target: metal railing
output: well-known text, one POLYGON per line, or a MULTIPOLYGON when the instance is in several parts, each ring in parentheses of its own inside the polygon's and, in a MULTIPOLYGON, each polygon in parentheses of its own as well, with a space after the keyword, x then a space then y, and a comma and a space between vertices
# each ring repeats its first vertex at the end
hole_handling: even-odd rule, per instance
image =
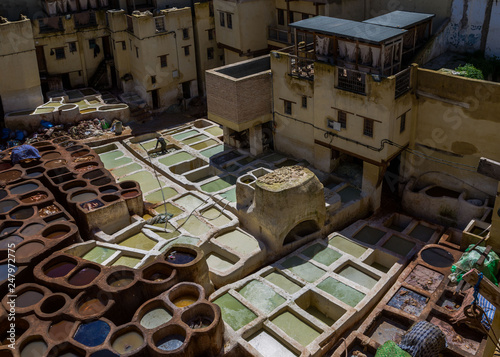
MULTIPOLYGON (((288 37, 288 31, 272 27, 268 27, 268 40, 270 40, 286 44, 290 44, 292 42, 289 42, 288 37)), ((292 36, 293 38, 293 34, 291 34, 292 36)))
POLYGON ((303 58, 299 58, 295 56, 290 55, 290 69, 289 74, 294 77, 302 78, 312 80, 314 80, 314 60, 307 59, 303 58))
POLYGON ((395 75, 396 79, 395 92, 395 98, 397 98, 401 96, 410 90, 411 68, 408 68, 400 72, 395 75))
POLYGON ((366 95, 366 73, 350 69, 339 67, 337 67, 338 80, 337 83, 337 88, 359 94, 366 95))

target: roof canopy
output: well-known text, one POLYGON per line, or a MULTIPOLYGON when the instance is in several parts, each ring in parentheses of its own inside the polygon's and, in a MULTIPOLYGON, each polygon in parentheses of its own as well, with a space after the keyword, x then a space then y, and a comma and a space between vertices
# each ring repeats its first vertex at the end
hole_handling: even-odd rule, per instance
POLYGON ((383 15, 363 21, 363 23, 369 24, 378 25, 394 28, 408 29, 415 26, 430 20, 436 15, 430 14, 411 12, 401 11, 397 10, 399 11, 394 11, 387 14, 383 15))
POLYGON ((290 24, 290 27, 305 31, 332 36, 337 36, 370 43, 381 44, 404 34, 406 30, 354 21, 337 18, 322 16, 318 16, 303 20, 290 24))

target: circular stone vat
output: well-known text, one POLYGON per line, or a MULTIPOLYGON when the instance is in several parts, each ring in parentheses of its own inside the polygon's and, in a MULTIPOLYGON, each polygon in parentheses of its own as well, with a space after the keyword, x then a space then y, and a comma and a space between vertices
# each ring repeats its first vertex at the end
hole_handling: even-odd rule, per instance
POLYGON ((63 185, 62 188, 63 191, 72 191, 77 189, 82 188, 87 186, 87 182, 82 180, 74 180, 76 181, 72 181, 63 185))
POLYGON ((63 277, 69 274, 76 266, 77 265, 75 261, 65 260, 64 261, 58 262, 54 264, 48 265, 49 266, 43 270, 44 274, 48 277, 52 278, 56 278, 63 277))
POLYGON ((7 222, 0 226, 0 238, 5 236, 8 235, 9 235, 18 229, 22 226, 22 223, 20 222, 7 222))
POLYGON ((62 175, 71 172, 65 167, 61 167, 59 168, 51 169, 51 170, 47 172, 48 176, 50 177, 54 177, 62 175))
POLYGON ((0 190, 0 200, 6 197, 7 195, 8 194, 6 190, 0 190))
POLYGON ((161 300, 153 300, 141 309, 142 316, 140 319, 140 323, 144 328, 149 329, 154 329, 169 322, 172 318, 173 314, 168 306, 161 300))
POLYGON ((34 209, 31 207, 23 207, 13 211, 10 213, 10 217, 13 219, 17 219, 22 220, 26 219, 34 215, 34 209))
POLYGON ((39 168, 35 168, 26 170, 26 177, 31 178, 36 178, 42 176, 45 171, 45 169, 41 167, 39 168))
POLYGON ((63 237, 67 235, 71 230, 72 229, 68 226, 63 224, 58 224, 49 227, 42 232, 42 236, 45 238, 50 239, 58 239, 63 237))
POLYGON ((133 181, 124 181, 119 184, 121 188, 122 189, 126 190, 127 189, 137 188, 137 183, 133 181))
POLYGON ((28 182, 30 183, 21 184, 9 189, 12 195, 20 195, 34 190, 38 188, 40 186, 39 185, 33 182, 28 182))
POLYGON ((71 195, 70 201, 74 202, 87 202, 96 198, 97 198, 98 194, 96 192, 88 190, 82 190, 84 191, 79 191, 71 195))
POLYGON ((145 340, 143 334, 140 329, 133 325, 131 325, 120 329, 115 332, 115 334, 111 337, 110 342, 113 349, 115 351, 121 355, 135 352, 145 345, 145 340))
POLYGON ((5 162, 0 162, 0 171, 4 171, 11 168, 13 166, 9 163, 5 162))
POLYGON ((83 177, 85 179, 91 180, 99 177, 104 175, 105 174, 101 169, 98 169, 91 171, 84 174, 83 177))
POLYGON ((86 155, 88 156, 79 157, 74 159, 74 162, 77 163, 83 162, 87 162, 95 160, 95 156, 93 155, 86 155))
POLYGON ((106 282, 110 287, 117 288, 124 288, 129 286, 134 282, 135 274, 133 271, 127 270, 123 270, 121 271, 115 272, 108 276, 107 280, 106 278, 106 282))
POLYGON ((53 340, 58 341, 67 341, 71 331, 74 325, 74 322, 70 321, 63 320, 56 323, 54 323, 49 327, 48 334, 53 340))
POLYGON ((105 295, 98 297, 88 295, 84 295, 80 300, 77 305, 77 310, 80 315, 87 316, 97 314, 101 312, 105 309, 108 304, 108 299, 105 295))
POLYGON ((163 282, 172 278, 174 274, 174 270, 166 264, 158 263, 154 263, 142 271, 142 278, 145 280, 156 283, 163 282))
POLYGON ((90 150, 86 149, 82 149, 84 150, 80 150, 71 154, 71 157, 81 157, 86 155, 90 153, 90 150))
POLYGON ((96 266, 87 266, 80 269, 74 274, 69 278, 68 283, 75 286, 85 286, 93 282, 97 277, 100 273, 100 269, 96 266))
POLYGON ((62 155, 58 152, 49 152, 45 153, 41 156, 43 160, 50 160, 59 158, 62 155))
POLYGON ((57 159, 46 162, 44 165, 45 167, 50 169, 53 168, 62 167, 66 165, 67 163, 67 161, 63 159, 57 159))
POLYGON ((438 247, 433 247, 422 250, 421 255, 422 260, 426 263, 432 266, 443 268, 451 266, 454 262, 454 258, 452 254, 446 250, 438 247))
MULTIPOLYGON (((52 145, 53 144, 49 141, 41 141, 43 142, 38 142, 31 144, 33 146, 38 148, 44 146, 52 145)), ((57 139, 54 139, 53 142, 55 143, 57 139)))
POLYGON ((13 200, 7 200, 3 201, 0 201, 0 213, 5 213, 9 211, 13 208, 17 206, 18 206, 18 202, 13 200))
POLYGON ((40 307, 40 311, 45 314, 52 314, 60 310, 67 304, 67 300, 65 296, 61 294, 54 294, 45 298, 40 307))
POLYGON ((42 242, 30 240, 30 241, 25 242, 21 245, 19 245, 16 249, 15 255, 16 259, 23 260, 27 259, 42 252, 45 248, 45 246, 42 242))
POLYGON ((89 347, 93 347, 101 345, 106 339, 111 329, 110 325, 104 321, 100 320, 98 320, 88 323, 83 323, 79 325, 73 339, 78 342, 85 346, 89 347))
POLYGON ((103 201, 107 202, 108 203, 114 202, 120 199, 120 197, 116 195, 105 195, 101 197, 103 201))
POLYGON ((175 306, 179 308, 183 308, 193 304, 200 300, 201 296, 200 292, 197 286, 189 284, 180 283, 170 290, 168 294, 168 298, 175 306))
POLYGON ((74 145, 72 146, 67 148, 66 151, 71 152, 83 149, 85 147, 81 145, 74 145))
POLYGON ((212 324, 215 319, 216 313, 215 315, 214 309, 210 304, 202 303, 197 305, 192 308, 187 310, 182 313, 181 320, 185 323, 192 329, 203 329, 207 328, 212 324))
POLYGON ((171 352, 180 349, 186 342, 186 332, 181 326, 177 325, 170 325, 161 329, 154 333, 152 337, 155 348, 161 351, 166 351, 171 352))
POLYGON ((31 339, 26 343, 24 345, 21 349, 20 357, 26 357, 43 356, 47 350, 48 346, 46 342, 39 336, 38 335, 35 339, 31 339))
POLYGON ((77 143, 73 141, 66 141, 59 144, 59 145, 63 147, 68 148, 75 145, 77 143))
POLYGON ((112 182, 112 179, 108 177, 104 177, 92 181, 89 183, 93 186, 101 186, 106 185, 112 182))
POLYGON ((122 192, 122 197, 127 198, 137 197, 140 194, 138 190, 130 190, 122 192))
POLYGON ((39 152, 44 152, 56 150, 56 147, 52 145, 48 145, 44 146, 38 149, 39 152))
POLYGON ((43 228, 45 228, 45 226, 44 224, 36 223, 32 223, 34 224, 30 224, 23 229, 20 233, 25 236, 31 236, 38 235, 43 228))
POLYGON ((20 308, 24 308, 32 306, 36 304, 43 299, 44 295, 45 294, 41 291, 34 288, 31 288, 26 290, 19 293, 16 299, 16 307, 20 308))
POLYGON ((94 169, 98 167, 98 163, 94 162, 87 162, 89 163, 80 164, 75 167, 75 171, 79 173, 81 173, 89 171, 94 169))
POLYGON ((10 235, 0 241, 0 250, 2 250, 10 248, 12 249, 12 244, 14 244, 16 246, 22 242, 23 240, 23 238, 19 236, 15 235, 10 235))
POLYGON ((0 172, 0 181, 3 181, 7 183, 18 179, 21 177, 22 173, 22 171, 18 170, 10 170, 6 171, 0 172))
POLYGON ((196 259, 197 255, 197 251, 184 247, 171 247, 164 255, 165 261, 171 264, 178 265, 184 265, 189 263, 196 259))
POLYGON ((118 191, 118 188, 112 185, 107 185, 109 186, 100 187, 99 190, 102 194, 106 194, 113 193, 118 191))

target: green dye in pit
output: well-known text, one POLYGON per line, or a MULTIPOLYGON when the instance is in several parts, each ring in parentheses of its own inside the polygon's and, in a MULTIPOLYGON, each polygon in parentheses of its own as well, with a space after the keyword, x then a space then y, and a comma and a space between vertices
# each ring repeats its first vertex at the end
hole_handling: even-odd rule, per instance
POLYGON ((109 163, 120 157, 121 157, 124 155, 122 151, 111 151, 100 154, 99 153, 99 157, 103 163, 106 168, 108 164, 109 163))
POLYGON ((158 160, 161 164, 163 164, 167 166, 171 166, 177 164, 181 162, 190 160, 194 158, 192 155, 186 152, 178 152, 171 155, 162 158, 158 160))
POLYGON ((254 306, 266 313, 270 313, 271 312, 287 300, 273 290, 273 289, 259 281, 253 279, 238 292, 254 306))
POLYGON ((252 346, 264 357, 294 357, 299 356, 288 349, 288 348, 265 331, 261 330, 256 333, 247 339, 248 343, 252 346))
POLYGON ((162 238, 166 240, 168 240, 179 236, 180 233, 174 230, 175 231, 169 232, 156 232, 158 231, 154 232, 162 238))
POLYGON ((84 255, 83 254, 82 258, 96 263, 101 264, 114 254, 117 251, 114 249, 106 248, 104 247, 96 246, 84 255))
POLYGON ((188 212, 191 212, 202 205, 205 202, 194 195, 188 194, 174 201, 174 202, 180 206, 185 208, 188 212))
POLYGON ((365 294, 360 292, 357 290, 335 279, 328 277, 316 286, 324 291, 350 306, 355 307, 365 296, 365 294))
POLYGON ((223 214, 218 210, 212 207, 202 213, 202 217, 206 219, 210 223, 215 226, 220 227, 221 227, 230 223, 232 221, 227 216, 223 214))
POLYGON ((185 131, 178 134, 173 135, 173 138, 177 140, 181 140, 189 136, 196 135, 194 134, 199 134, 199 132, 195 130, 187 130, 189 131, 185 131))
POLYGON ((182 143, 186 144, 184 145, 189 145, 199 141, 205 140, 210 138, 206 135, 202 134, 199 135, 195 135, 197 136, 192 137, 182 140, 182 143))
POLYGON ((195 144, 190 145, 190 147, 197 151, 207 148, 216 144, 217 144, 217 141, 216 141, 212 139, 205 141, 195 144))
POLYGON ((360 199, 361 195, 361 191, 360 190, 356 188, 351 186, 348 186, 337 192, 340 195, 342 204, 343 203, 347 203, 351 201, 355 201, 360 199))
POLYGON ((138 143, 138 145, 142 148, 143 146, 146 151, 151 151, 149 150, 155 149, 155 147, 157 143, 157 139, 154 139, 149 141, 138 143))
POLYGON ((243 255, 247 255, 259 248, 259 245, 256 239, 252 237, 237 230, 235 230, 230 232, 223 234, 216 238, 215 237, 215 241, 228 247, 243 255))
POLYGON ((415 243, 409 241, 394 235, 389 238, 389 239, 383 246, 383 248, 387 249, 395 253, 400 255, 405 256, 414 248, 415 244, 415 243))
POLYGON ((338 272, 337 274, 346 278, 360 285, 369 289, 373 288, 377 284, 378 280, 351 265, 347 265, 338 272))
POLYGON ((117 245, 138 249, 149 251, 150 250, 157 244, 157 242, 148 237, 143 233, 141 232, 124 240, 117 245))
POLYGON ((330 239, 329 244, 357 258, 364 254, 367 249, 340 236, 336 235, 330 239))
POLYGON ((131 158, 127 157, 122 157, 120 158, 115 160, 111 160, 107 163, 104 164, 105 168, 109 170, 121 166, 131 163, 133 161, 131 158))
POLYGON ((207 132, 214 136, 218 137, 222 135, 223 135, 223 129, 219 127, 209 127, 211 128, 203 129, 207 132))
POLYGON ((197 217, 192 215, 188 219, 184 218, 178 221, 179 226, 183 225, 182 226, 186 231, 195 236, 199 236, 203 235, 207 232, 209 231, 210 227, 203 222, 198 219, 197 217))
POLYGON ((342 254, 329 248, 327 248, 320 244, 314 244, 303 251, 302 254, 322 264, 329 266, 334 262, 340 258, 342 254))
POLYGON ((116 177, 120 177, 125 175, 139 170, 142 168, 140 164, 136 163, 133 163, 122 167, 111 170, 112 174, 116 177))
POLYGON ((303 279, 308 282, 314 282, 324 275, 326 273, 324 270, 317 267, 311 263, 305 261, 297 256, 293 256, 284 261, 282 264, 283 267, 288 269, 303 279))
POLYGON ((211 193, 220 191, 233 185, 229 182, 220 178, 205 184, 201 186, 201 190, 208 193, 211 193))
POLYGON ((222 197, 230 202, 236 202, 237 198, 236 197, 236 188, 234 187, 222 193, 220 193, 220 197, 221 195, 222 197))
POLYGON ((162 189, 149 194, 145 196, 145 200, 153 204, 160 203, 178 194, 178 193, 175 189, 168 187, 166 187, 162 189))
POLYGON ((227 293, 213 301, 221 308, 222 318, 232 329, 236 331, 253 321, 257 317, 254 313, 235 298, 227 293))
POLYGON ((160 188, 157 179, 153 175, 153 174, 147 171, 140 171, 128 176, 118 179, 119 182, 124 181, 132 180, 137 181, 140 185, 141 189, 143 193, 149 192, 160 188))
MULTIPOLYGON (((411 231, 412 232, 408 235, 423 242, 428 242, 431 238, 435 231, 434 229, 421 224, 419 224, 411 231)), ((483 231, 482 228, 481 231, 483 231)))
POLYGON ((164 213, 172 214, 174 217, 179 215, 183 213, 184 211, 181 209, 175 206, 170 203, 164 203, 154 208, 155 211, 161 214, 166 214, 164 213))
POLYGON ((264 278, 275 285, 281 288, 290 294, 294 294, 295 293, 301 289, 301 286, 295 283, 286 277, 282 274, 277 272, 273 272, 264 277, 264 278))
POLYGON ((121 256, 118 260, 113 263, 112 266, 117 266, 121 265, 122 266, 126 266, 132 268, 134 268, 141 260, 142 259, 128 256, 121 256))
POLYGON ((288 335, 301 344, 301 345, 306 346, 308 345, 318 337, 319 337, 320 333, 290 312, 287 311, 280 315, 279 315, 271 321, 288 335))
POLYGON ((364 226, 361 230, 354 235, 353 238, 367 244, 373 245, 377 244, 380 240, 386 233, 386 232, 380 230, 372 227, 370 226, 364 226))
POLYGON ((210 269, 215 269, 222 272, 227 270, 233 267, 234 263, 233 263, 224 257, 216 253, 211 253, 206 257, 207 264, 210 269))
POLYGON ((224 151, 224 145, 220 145, 201 151, 200 154, 208 158, 224 151))

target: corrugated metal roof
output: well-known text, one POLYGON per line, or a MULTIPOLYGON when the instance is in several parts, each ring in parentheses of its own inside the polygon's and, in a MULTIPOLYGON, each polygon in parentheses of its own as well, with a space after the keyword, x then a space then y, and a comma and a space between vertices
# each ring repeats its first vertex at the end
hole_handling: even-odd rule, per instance
POLYGON ((375 43, 379 44, 403 34, 408 31, 402 29, 398 29, 385 26, 377 25, 331 17, 321 16, 318 16, 303 20, 290 24, 290 27, 328 35, 333 35, 362 41, 363 42, 375 43))
POLYGON ((393 12, 370 19, 363 21, 365 23, 390 27, 406 29, 419 24, 428 20, 436 16, 433 14, 429 14, 412 12, 400 11, 393 11, 393 12))

